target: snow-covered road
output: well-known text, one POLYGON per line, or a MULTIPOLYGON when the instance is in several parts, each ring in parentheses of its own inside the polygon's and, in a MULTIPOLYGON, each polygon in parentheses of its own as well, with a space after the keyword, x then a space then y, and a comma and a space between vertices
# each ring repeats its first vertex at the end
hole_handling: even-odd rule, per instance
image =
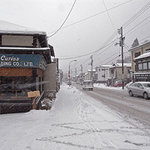
POLYGON ((54 105, 50 111, 31 111, 27 113, 13 114, 8 114, 0 115, 0 150, 81 150, 87 150, 89 149, 96 150, 150 150, 150 129, 145 127, 137 121, 121 116, 116 112, 112 110, 103 104, 90 97, 73 87, 69 87, 66 85, 62 85, 61 89, 58 94, 54 105))

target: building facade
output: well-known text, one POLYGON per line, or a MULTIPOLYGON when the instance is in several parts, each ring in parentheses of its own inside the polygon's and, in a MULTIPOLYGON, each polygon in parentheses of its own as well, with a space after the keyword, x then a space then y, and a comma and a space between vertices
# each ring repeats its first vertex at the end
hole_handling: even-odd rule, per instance
POLYGON ((100 83, 106 83, 110 77, 110 73, 109 69, 113 66, 111 65, 102 65, 98 67, 96 67, 97 78, 97 82, 100 83))
MULTIPOLYGON (((51 57, 54 56, 54 52, 53 47, 48 44, 47 40, 47 36, 45 32, 35 31, 29 30, 22 28, 19 26, 15 25, 15 28, 11 29, 12 30, 1 29, 0 32, 0 103, 3 105, 9 102, 9 104, 14 103, 19 101, 21 103, 32 103, 31 98, 29 98, 28 93, 28 92, 33 91, 38 91, 42 93, 47 90, 48 90, 46 85, 45 87, 46 82, 44 78, 46 78, 45 73, 52 69, 50 68, 52 67, 48 67, 52 62, 51 57)), ((11 25, 14 27, 12 24, 9 24, 9 28, 11 25)), ((53 73, 52 71, 51 74, 53 73)))
POLYGON ((131 73, 130 75, 131 69, 131 63, 124 63, 124 75, 122 75, 122 64, 121 63, 117 63, 117 64, 112 65, 112 68, 111 66, 109 70, 110 72, 110 79, 109 80, 111 81, 109 81, 111 85, 115 85, 113 84, 117 81, 121 81, 124 80, 124 83, 126 83, 130 82, 131 78, 131 73))
MULTIPOLYGON (((148 63, 148 59, 149 58, 145 57, 145 53, 148 53, 150 50, 150 42, 147 42, 143 44, 135 47, 129 50, 131 52, 132 68, 131 66, 132 74, 132 80, 136 81, 140 81, 144 80, 145 82, 146 78, 144 76, 146 75, 143 75, 147 72, 148 72, 148 65, 145 65, 148 63), (146 68, 147 66, 147 69, 144 68, 146 68)), ((147 54, 146 55, 147 57, 147 54)))
POLYGON ((149 51, 150 51, 150 42, 145 43, 143 44, 130 49, 129 51, 131 52, 131 64, 132 62, 131 67, 133 74, 135 71, 135 64, 134 59, 139 56, 149 51))
POLYGON ((149 81, 150 83, 150 52, 146 52, 148 53, 145 53, 139 56, 134 59, 135 65, 135 70, 134 77, 135 81, 149 81))

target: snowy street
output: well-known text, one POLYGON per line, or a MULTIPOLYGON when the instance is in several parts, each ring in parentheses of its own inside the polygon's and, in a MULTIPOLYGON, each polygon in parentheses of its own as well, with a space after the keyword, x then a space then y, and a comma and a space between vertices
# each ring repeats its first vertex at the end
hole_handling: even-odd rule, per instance
POLYGON ((0 115, 0 150, 79 150, 77 149, 87 150, 89 149, 96 150, 150 150, 150 128, 143 125, 137 121, 130 118, 122 115, 109 108, 105 105, 75 88, 76 87, 69 87, 65 84, 61 86, 61 89, 57 95, 57 98, 51 110, 49 111, 39 110, 33 110, 27 113, 9 114, 0 115))

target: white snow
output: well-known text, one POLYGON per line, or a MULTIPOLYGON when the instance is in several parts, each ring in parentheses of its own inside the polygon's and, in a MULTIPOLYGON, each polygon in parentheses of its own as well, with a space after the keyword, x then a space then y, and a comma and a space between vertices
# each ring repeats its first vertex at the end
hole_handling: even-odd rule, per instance
POLYGON ((27 113, 9 114, 0 115, 0 150, 80 150, 113 150, 117 149, 128 150, 146 150, 150 149, 150 137, 149 135, 150 129, 145 129, 143 125, 135 121, 128 118, 125 118, 101 103, 90 97, 73 87, 69 87, 66 85, 62 85, 61 89, 58 94, 55 103, 50 111, 38 110, 33 110, 27 113))
MULTIPOLYGON (((111 68, 116 67, 122 67, 122 63, 117 63, 111 66, 113 67, 111 68)), ((123 65, 127 67, 131 67, 131 63, 124 63, 123 65)))
POLYGON ((148 53, 145 53, 133 59, 135 60, 142 59, 148 57, 150 57, 150 52, 146 52, 148 53))
POLYGON ((47 33, 40 31, 36 30, 31 28, 22 26, 12 23, 2 20, 0 20, 0 33, 9 33, 14 34, 12 33, 25 34, 40 34, 44 35, 47 33))
POLYGON ((96 83, 95 82, 94 87, 99 88, 107 89, 116 90, 122 90, 122 87, 117 87, 107 86, 106 84, 96 83))

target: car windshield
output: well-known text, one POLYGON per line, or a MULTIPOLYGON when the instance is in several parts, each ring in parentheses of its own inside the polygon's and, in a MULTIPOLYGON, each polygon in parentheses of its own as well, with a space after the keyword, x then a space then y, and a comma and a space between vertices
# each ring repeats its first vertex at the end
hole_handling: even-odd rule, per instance
POLYGON ((150 83, 144 83, 143 86, 146 87, 150 88, 150 83))

